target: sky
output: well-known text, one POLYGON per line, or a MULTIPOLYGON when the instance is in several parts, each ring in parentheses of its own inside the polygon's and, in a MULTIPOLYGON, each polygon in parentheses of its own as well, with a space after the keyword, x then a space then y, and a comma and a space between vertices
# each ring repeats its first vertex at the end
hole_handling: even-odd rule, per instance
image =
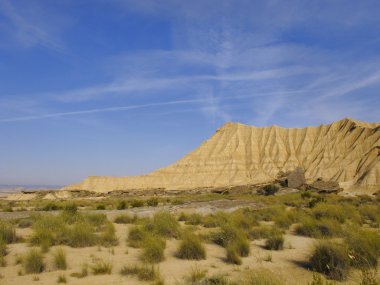
POLYGON ((371 122, 380 121, 380 2, 376 0, 349 1, 345 0, 288 1, 220 0, 70 0, 60 1, 38 0, 0 0, 0 184, 32 184, 63 185, 78 182, 90 175, 104 175, 121 176, 144 174, 174 162, 199 145, 226 122, 232 121, 261 127, 276 124, 283 127, 300 127, 327 123, 347 117, 371 122))

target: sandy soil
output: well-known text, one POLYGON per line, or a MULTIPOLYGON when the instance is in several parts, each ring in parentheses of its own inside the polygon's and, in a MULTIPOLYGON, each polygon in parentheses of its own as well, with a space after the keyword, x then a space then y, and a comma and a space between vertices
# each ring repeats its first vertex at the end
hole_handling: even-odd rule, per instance
MULTIPOLYGON (((29 247, 24 243, 12 244, 8 246, 10 252, 6 257, 7 266, 0 268, 1 279, 0 284, 8 285, 23 284, 57 284, 58 276, 62 274, 66 276, 68 284, 94 285, 115 284, 148 284, 133 277, 126 277, 119 274, 120 269, 125 265, 132 265, 140 262, 139 257, 140 249, 135 249, 127 246, 126 239, 130 225, 115 224, 120 244, 111 249, 102 247, 72 248, 64 246, 67 254, 68 267, 67 271, 55 270, 52 259, 53 246, 45 255, 46 271, 37 275, 28 275, 18 276, 22 265, 15 265, 16 257, 25 253, 29 247), (112 274, 95 276, 90 273, 87 277, 80 279, 69 275, 74 272, 80 272, 83 263, 91 264, 98 258, 111 262, 113 266, 112 274), (33 279, 37 276, 39 280, 33 279)), ((179 260, 174 256, 179 242, 175 240, 168 240, 165 252, 165 260, 158 265, 162 276, 165 280, 165 284, 176 284, 182 280, 184 276, 188 275, 193 267, 197 266, 202 269, 207 269, 209 275, 218 274, 228 275, 233 279, 238 279, 249 269, 267 269, 279 275, 289 284, 308 284, 312 277, 312 272, 308 271, 304 266, 314 242, 313 239, 286 234, 285 239, 285 249, 281 251, 268 251, 263 248, 264 240, 251 242, 251 255, 243 259, 243 264, 239 266, 226 264, 224 260, 225 252, 224 248, 213 244, 205 244, 207 253, 207 259, 200 261, 179 260), (268 256, 272 256, 272 261, 266 261, 268 256)), ((26 238, 31 234, 31 229, 17 229, 17 234, 26 238)), ((357 284, 358 273, 353 273, 349 281, 343 284, 357 284)), ((209 231, 198 226, 198 231, 209 231)))

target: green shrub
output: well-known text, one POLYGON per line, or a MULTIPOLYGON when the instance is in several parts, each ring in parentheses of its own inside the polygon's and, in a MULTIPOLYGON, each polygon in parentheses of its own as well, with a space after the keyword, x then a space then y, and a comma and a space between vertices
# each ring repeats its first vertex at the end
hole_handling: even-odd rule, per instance
MULTIPOLYGON (((156 213, 153 218, 152 224, 150 225, 152 228, 153 232, 161 236, 169 238, 172 237, 177 238, 180 234, 180 226, 178 222, 173 215, 168 212, 162 211, 156 213)), ((149 230, 149 225, 147 225, 147 226, 149 230)))
POLYGON ((154 237, 148 236, 150 237, 145 237, 145 238, 142 243, 143 252, 141 257, 144 262, 151 263, 158 263, 164 260, 164 251, 166 244, 164 240, 161 239, 163 238, 158 237, 154 237))
POLYGON ((23 266, 26 273, 40 273, 44 271, 45 265, 43 261, 43 257, 42 252, 38 250, 33 248, 27 252, 23 259, 23 266))
POLYGON ((7 253, 7 246, 5 242, 3 241, 5 240, 0 239, 0 266, 5 266, 6 264, 5 257, 7 253))
POLYGON ((74 224, 72 228, 69 231, 67 244, 71 246, 76 248, 81 247, 93 246, 97 243, 97 239, 93 228, 89 223, 83 222, 79 222, 74 224))
POLYGON ((65 275, 63 274, 62 274, 58 276, 57 283, 67 283, 67 280, 65 275))
POLYGON ((96 205, 96 210, 106 210, 106 206, 103 204, 100 204, 96 205))
POLYGON ((338 237, 342 235, 342 231, 341 224, 337 220, 333 219, 326 219, 316 220, 312 218, 308 218, 303 220, 303 222, 299 224, 295 228, 295 232, 299 235, 317 238, 326 237, 338 237))
POLYGON ((242 263, 242 261, 237 249, 235 245, 233 244, 229 245, 228 245, 226 249, 226 262, 229 263, 239 265, 243 264, 242 263))
POLYGON ((248 276, 243 279, 239 284, 244 285, 284 285, 285 283, 283 282, 271 272, 267 270, 263 270, 259 271, 254 271, 249 273, 248 276))
POLYGON ((122 201, 119 201, 117 206, 117 210, 123 210, 128 208, 128 205, 126 201, 124 200, 120 200, 122 201))
POLYGON ((63 248, 57 248, 54 253, 53 255, 55 267, 60 270, 66 270, 67 268, 66 253, 63 248))
POLYGON ((6 242, 7 243, 11 243, 16 242, 17 238, 16 233, 14 226, 10 223, 5 221, 0 221, 0 239, 6 242))
POLYGON ((290 211, 286 211, 279 215, 274 218, 274 221, 277 227, 284 229, 287 229, 298 220, 301 213, 299 211, 291 210, 290 211))
POLYGON ((361 268, 372 267, 376 268, 378 264, 378 260, 380 256, 380 235, 376 232, 369 230, 365 230, 358 228, 353 228, 346 233, 346 239, 350 252, 351 260, 351 264, 356 267, 361 268))
POLYGON ((254 227, 249 231, 248 235, 251 240, 261 239, 265 239, 269 238, 274 235, 279 234, 281 234, 281 232, 277 229, 271 226, 263 225, 262 226, 254 227))
POLYGON ((369 223, 373 226, 375 227, 379 227, 380 223, 380 210, 378 205, 361 205, 359 208, 359 212, 362 219, 362 223, 369 223))
POLYGON ((185 279, 188 283, 193 284, 200 281, 206 277, 207 270, 204 270, 200 269, 197 265, 193 267, 192 266, 190 273, 185 279))
POLYGON ((121 224, 131 224, 136 223, 134 222, 138 219, 137 218, 136 216, 131 217, 130 215, 126 214, 120 214, 122 215, 118 215, 114 220, 114 223, 121 224))
POLYGON ((144 239, 146 238, 147 234, 142 228, 138 226, 135 226, 131 228, 129 232, 127 241, 128 241, 129 246, 136 248, 137 248, 141 247, 144 239))
POLYGON ((56 203, 52 202, 49 202, 43 206, 42 211, 55 211, 60 209, 60 208, 56 203))
POLYGON ((267 239, 265 244, 265 248, 269 250, 282 250, 284 245, 284 237, 281 235, 275 235, 267 239))
POLYGON ((319 220, 323 218, 334 219, 341 223, 344 223, 346 219, 347 215, 347 214, 343 206, 338 205, 326 204, 318 204, 313 208, 312 213, 316 219, 320 219, 319 220))
POLYGON ((207 228, 211 228, 220 227, 228 223, 229 219, 228 215, 224 212, 218 212, 215 214, 210 214, 203 218, 203 226, 207 228))
POLYGON ((101 260, 97 260, 91 267, 92 273, 95 275, 103 275, 108 274, 109 276, 112 272, 112 264, 109 262, 108 262, 101 260))
POLYGON ((107 247, 112 246, 114 246, 118 244, 118 240, 116 236, 116 231, 114 226, 111 222, 107 222, 105 225, 103 230, 100 236, 100 244, 107 247))
POLYGON ((280 188, 276 185, 270 184, 272 185, 267 185, 262 188, 263 193, 265 196, 274 195, 275 195, 276 191, 277 193, 279 189, 280 188))
POLYGON ((198 260, 205 259, 206 257, 206 253, 205 248, 202 243, 200 239, 196 235, 189 233, 187 233, 183 235, 183 239, 180 244, 178 250, 176 254, 177 257, 181 259, 198 260))
POLYGON ((145 265, 136 265, 132 266, 125 266, 121 269, 120 274, 125 275, 133 275, 137 276, 139 280, 144 281, 150 281, 159 280, 160 276, 159 272, 152 264, 151 266, 145 265))
POLYGON ((144 205, 144 201, 140 200, 135 200, 137 199, 133 200, 132 199, 131 204, 130 202, 132 208, 143 207, 144 205))
POLYGON ((95 214, 89 214, 83 215, 80 219, 79 217, 77 222, 78 222, 83 220, 87 222, 97 230, 101 230, 103 226, 107 224, 108 222, 106 214, 101 213, 97 213, 95 214))
POLYGON ((202 219, 203 219, 202 215, 195 213, 188 215, 186 220, 185 224, 190 225, 198 225, 202 223, 202 219))
POLYGON ((147 205, 152 207, 156 207, 157 206, 159 201, 158 200, 157 198, 151 198, 147 200, 147 205))
POLYGON ((239 237, 238 239, 234 240, 231 244, 235 246, 238 253, 241 257, 246 257, 249 255, 250 251, 250 245, 247 239, 243 237, 239 237))
POLYGON ((226 247, 227 247, 228 244, 245 236, 244 232, 228 224, 227 224, 223 226, 222 227, 220 231, 213 234, 212 233, 212 238, 213 242, 221 246, 226 247))
POLYGON ((336 280, 343 280, 347 277, 349 269, 350 263, 348 248, 344 245, 325 242, 321 242, 316 245, 313 253, 310 259, 310 264, 313 270, 325 274, 328 278, 336 280))
POLYGON ((63 209, 64 211, 64 212, 72 214, 76 214, 78 210, 78 208, 76 204, 72 202, 71 202, 67 204, 66 204, 63 209))
POLYGON ((256 226, 260 223, 258 223, 256 213, 254 213, 249 209, 246 208, 238 210, 230 214, 229 219, 230 224, 246 232, 248 232, 252 226, 256 226))
POLYGON ((21 228, 28 228, 32 226, 33 225, 33 221, 30 219, 21 219, 18 223, 18 227, 21 228))

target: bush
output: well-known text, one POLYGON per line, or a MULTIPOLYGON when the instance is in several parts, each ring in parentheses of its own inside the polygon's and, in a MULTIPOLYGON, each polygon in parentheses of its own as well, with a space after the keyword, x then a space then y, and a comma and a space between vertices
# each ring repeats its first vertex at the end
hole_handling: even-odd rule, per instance
POLYGON ((67 283, 67 280, 65 275, 62 274, 58 276, 57 283, 67 283))
POLYGON ((141 200, 132 200, 131 203, 130 202, 132 208, 142 207, 144 206, 144 202, 141 200))
POLYGON ((0 239, 7 243, 11 243, 16 242, 17 238, 16 233, 14 226, 10 223, 5 221, 0 221, 0 239))
POLYGON ((133 224, 137 219, 137 217, 136 216, 132 217, 126 214, 121 214, 123 215, 119 215, 114 219, 114 223, 121 224, 133 224))
POLYGON ((215 214, 207 215, 207 216, 203 218, 203 226, 207 228, 211 228, 220 227, 228 223, 229 219, 228 215, 224 212, 218 212, 215 214))
POLYGON ((121 269, 120 274, 125 275, 133 275, 137 276, 139 280, 144 281, 151 281, 158 280, 160 279, 160 275, 158 270, 152 265, 152 266, 145 265, 139 266, 140 265, 135 265, 133 266, 125 266, 121 269))
POLYGON ((52 202, 48 202, 42 209, 42 211, 55 211, 60 209, 60 208, 56 203, 52 202))
POLYGON ((327 237, 338 237, 342 235, 341 224, 337 220, 333 219, 326 219, 316 220, 312 218, 306 218, 302 223, 297 225, 295 229, 296 234, 304 236, 312 237, 316 238, 327 237))
POLYGON ((188 233, 184 234, 183 239, 180 244, 178 250, 176 254, 177 257, 181 259, 198 260, 205 259, 206 257, 206 252, 204 247, 202 243, 198 237, 192 234, 188 233))
POLYGON ((254 227, 250 230, 248 235, 251 240, 260 239, 265 239, 269 238, 274 235, 279 234, 281 234, 281 232, 277 229, 271 226, 263 225, 262 226, 254 227))
POLYGON ((99 204, 96 206, 96 210, 105 210, 106 208, 107 207, 103 204, 99 204))
POLYGON ((272 185, 267 185, 262 188, 263 193, 265 196, 274 195, 275 195, 276 192, 278 192, 279 188, 277 185, 271 184, 272 185))
POLYGON ((349 269, 350 263, 348 248, 344 245, 337 244, 324 242, 321 242, 316 245, 313 253, 310 259, 310 264, 313 270, 325 274, 328 278, 336 280, 343 280, 347 277, 349 269))
POLYGON ((126 201, 124 200, 122 200, 118 202, 117 206, 117 210, 123 210, 128 208, 128 205, 126 201))
POLYGON ((320 219, 319 220, 323 218, 334 219, 341 223, 344 223, 346 219, 347 215, 346 211, 344 206, 328 204, 318 204, 313 208, 312 213, 316 219, 320 219))
POLYGON ((32 226, 33 225, 33 221, 30 219, 21 219, 18 223, 18 227, 21 228, 28 228, 32 226))
POLYGON ((264 270, 260 270, 262 271, 256 271, 250 272, 246 278, 242 280, 239 284, 246 285, 282 285, 285 283, 275 276, 270 271, 264 270))
POLYGON ((77 205, 74 203, 69 203, 65 205, 63 211, 64 209, 64 212, 71 214, 72 214, 72 215, 77 213, 78 209, 77 205))
POLYGON ((236 240, 237 240, 245 235, 242 231, 228 224, 223 226, 222 225, 221 231, 212 234, 212 238, 213 242, 221 246, 226 247, 230 243, 236 240))
POLYGON ((7 246, 5 242, 3 241, 5 240, 0 239, 0 266, 5 266, 6 264, 5 257, 7 253, 7 246))
POLYGON ((24 268, 26 273, 40 273, 44 271, 45 265, 43 261, 43 257, 42 252, 38 250, 33 248, 27 252, 23 259, 23 266, 24 268))
POLYGON ((351 263, 354 267, 361 268, 372 267, 376 268, 378 264, 378 259, 380 256, 380 235, 376 232, 368 230, 364 230, 359 228, 354 228, 347 232, 346 240, 349 248, 351 257, 351 263))
POLYGON ((128 241, 129 246, 136 248, 138 248, 142 246, 143 241, 147 235, 147 234, 141 227, 135 226, 131 228, 129 232, 127 241, 128 241))
POLYGON ((116 236, 116 231, 114 225, 110 222, 108 221, 105 225, 103 230, 100 236, 100 244, 107 247, 112 246, 114 246, 118 244, 118 240, 116 236))
POLYGON ((232 245, 227 246, 226 251, 226 262, 229 263, 239 265, 243 264, 242 263, 242 261, 238 253, 238 251, 235 245, 231 244, 232 245))
POLYGON ((190 225, 198 225, 202 223, 202 219, 203 219, 202 215, 195 213, 188 215, 186 220, 185 224, 190 225))
POLYGON ((370 223, 371 225, 375 227, 379 227, 380 223, 380 210, 378 206, 379 205, 363 205, 359 207, 359 212, 363 223, 370 223))
POLYGON ((269 250, 281 250, 283 249, 284 241, 284 237, 281 235, 275 235, 267 239, 265 244, 265 248, 269 250))
POLYGON ((157 198, 151 198, 147 200, 147 205, 152 207, 156 207, 157 206, 159 201, 158 200, 157 198))
POLYGON ((91 267, 92 273, 95 275, 103 275, 108 274, 108 275, 112 273, 112 264, 108 262, 106 262, 102 260, 97 260, 91 267))
POLYGON ((83 222, 79 222, 74 224, 72 228, 69 231, 68 235, 69 239, 68 238, 67 244, 71 246, 76 248, 81 247, 93 246, 97 243, 96 234, 95 236, 94 230, 89 223, 83 222))
POLYGON ((158 263, 164 260, 164 250, 166 245, 165 241, 158 237, 151 237, 149 236, 144 239, 142 243, 143 252, 141 257, 144 262, 151 263, 158 263))
POLYGON ((151 225, 147 225, 147 227, 151 226, 154 233, 167 238, 173 237, 175 238, 179 236, 180 232, 180 226, 178 222, 173 215, 168 212, 166 212, 162 211, 155 214, 151 225))
POLYGON ((62 270, 66 270, 67 269, 66 252, 61 248, 57 248, 53 255, 54 258, 54 262, 56 269, 62 270))

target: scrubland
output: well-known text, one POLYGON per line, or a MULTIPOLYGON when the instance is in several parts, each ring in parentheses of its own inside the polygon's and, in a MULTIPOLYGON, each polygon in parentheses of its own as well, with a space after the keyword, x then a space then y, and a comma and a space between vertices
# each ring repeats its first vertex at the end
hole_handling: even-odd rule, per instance
POLYGON ((339 284, 358 284, 375 285, 380 284, 379 273, 380 241, 380 199, 367 196, 344 197, 333 194, 323 195, 308 191, 296 193, 263 196, 252 194, 211 194, 170 197, 137 197, 117 199, 61 201, 39 201, 1 202, 0 241, 0 284, 158 284, 208 285, 229 284, 258 285, 303 284, 316 285, 339 284), (205 210, 204 205, 215 205, 210 209, 205 210))

